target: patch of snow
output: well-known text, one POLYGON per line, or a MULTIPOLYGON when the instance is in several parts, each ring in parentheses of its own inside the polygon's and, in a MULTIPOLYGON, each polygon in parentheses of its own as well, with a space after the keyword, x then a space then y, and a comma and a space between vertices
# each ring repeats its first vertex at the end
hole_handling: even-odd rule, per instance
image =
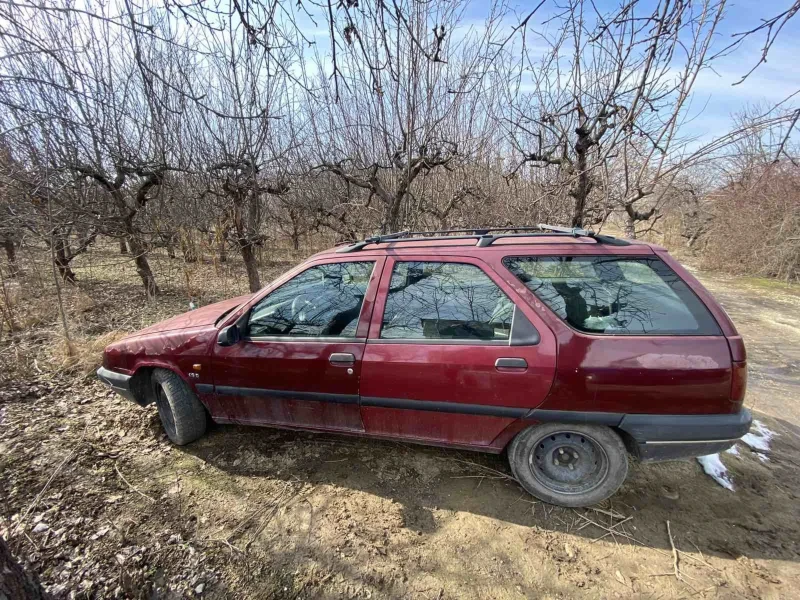
POLYGON ((731 454, 736 456, 740 456, 740 452, 738 446, 735 444, 725 451, 726 453, 731 454))
POLYGON ((758 457, 761 462, 769 462, 770 460, 768 456, 767 455, 760 452, 755 452, 756 456, 758 457))
POLYGON ((740 439, 754 451, 764 453, 769 452, 771 441, 776 434, 770 430, 759 421, 754 419, 751 430, 740 439))
POLYGON ((732 480, 720 458, 719 454, 714 454, 697 457, 698 462, 700 463, 706 473, 710 476, 722 486, 729 490, 734 491, 732 480))

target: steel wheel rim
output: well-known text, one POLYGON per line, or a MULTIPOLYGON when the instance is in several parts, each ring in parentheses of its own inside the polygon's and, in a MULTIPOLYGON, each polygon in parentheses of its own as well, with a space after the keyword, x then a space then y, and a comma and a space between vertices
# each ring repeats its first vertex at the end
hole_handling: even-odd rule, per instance
POLYGON ((609 470, 609 459, 601 444, 589 435, 572 431, 565 430, 541 436, 536 442, 528 457, 529 468, 535 479, 549 490, 562 494, 571 495, 585 494, 598 488, 607 477, 609 470))
POLYGON ((174 437, 176 430, 174 416, 165 392, 160 384, 155 385, 156 404, 164 427, 169 437, 174 437))

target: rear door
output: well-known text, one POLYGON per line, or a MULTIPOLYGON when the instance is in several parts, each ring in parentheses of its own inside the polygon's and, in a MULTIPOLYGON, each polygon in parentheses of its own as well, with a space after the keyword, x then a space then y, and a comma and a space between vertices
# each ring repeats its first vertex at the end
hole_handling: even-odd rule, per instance
POLYGON ((216 346, 214 351, 215 419, 225 422, 284 425, 304 428, 351 431, 364 431, 358 405, 358 384, 369 321, 383 259, 344 258, 340 260, 329 259, 312 264, 258 301, 250 310, 245 338, 237 344, 227 347, 216 346))
POLYGON ((371 434, 452 444, 487 445, 510 424, 543 401, 552 383, 555 367, 555 338, 530 307, 485 263, 474 258, 428 255, 388 258, 384 268, 364 356, 361 383, 361 412, 366 431, 371 434))

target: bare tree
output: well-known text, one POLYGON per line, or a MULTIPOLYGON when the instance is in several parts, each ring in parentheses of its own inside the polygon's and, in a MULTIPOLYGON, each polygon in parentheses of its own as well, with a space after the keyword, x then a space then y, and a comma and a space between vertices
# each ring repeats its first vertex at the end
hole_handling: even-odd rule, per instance
POLYGON ((486 24, 478 29, 459 28, 467 3, 419 3, 412 0, 370 4, 359 11, 347 4, 338 5, 330 23, 333 30, 345 33, 341 44, 334 34, 330 55, 314 52, 304 80, 311 91, 305 94, 306 144, 313 149, 311 165, 338 176, 348 187, 364 190, 358 201, 360 211, 369 211, 382 232, 394 231, 413 220, 410 191, 418 178, 470 159, 481 147, 490 128, 486 102, 491 100, 486 78, 490 68, 502 14, 498 6, 490 6, 486 24), (333 74, 330 78, 327 67, 331 63, 333 74))
POLYGON ((658 208, 658 200, 641 210, 642 200, 666 189, 685 158, 688 141, 679 136, 694 82, 709 62, 709 50, 725 6, 724 0, 674 4, 666 0, 648 8, 636 2, 623 3, 611 13, 603 13, 579 0, 572 0, 549 21, 548 29, 540 32, 528 27, 521 29, 520 59, 509 76, 514 85, 509 87, 504 116, 518 157, 512 175, 526 163, 552 172, 552 194, 565 193, 572 205, 570 221, 574 227, 604 220, 610 210, 623 209, 629 234, 634 234, 634 223, 651 218, 658 208))

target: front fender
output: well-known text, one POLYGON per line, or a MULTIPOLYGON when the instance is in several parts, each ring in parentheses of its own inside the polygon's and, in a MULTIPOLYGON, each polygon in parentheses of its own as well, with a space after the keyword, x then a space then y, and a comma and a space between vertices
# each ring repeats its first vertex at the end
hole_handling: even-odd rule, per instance
POLYGON ((196 392, 196 384, 213 384, 210 355, 218 333, 215 327, 203 327, 205 328, 187 329, 170 332, 129 337, 110 345, 104 351, 104 368, 138 378, 155 368, 163 368, 176 373, 196 392))

